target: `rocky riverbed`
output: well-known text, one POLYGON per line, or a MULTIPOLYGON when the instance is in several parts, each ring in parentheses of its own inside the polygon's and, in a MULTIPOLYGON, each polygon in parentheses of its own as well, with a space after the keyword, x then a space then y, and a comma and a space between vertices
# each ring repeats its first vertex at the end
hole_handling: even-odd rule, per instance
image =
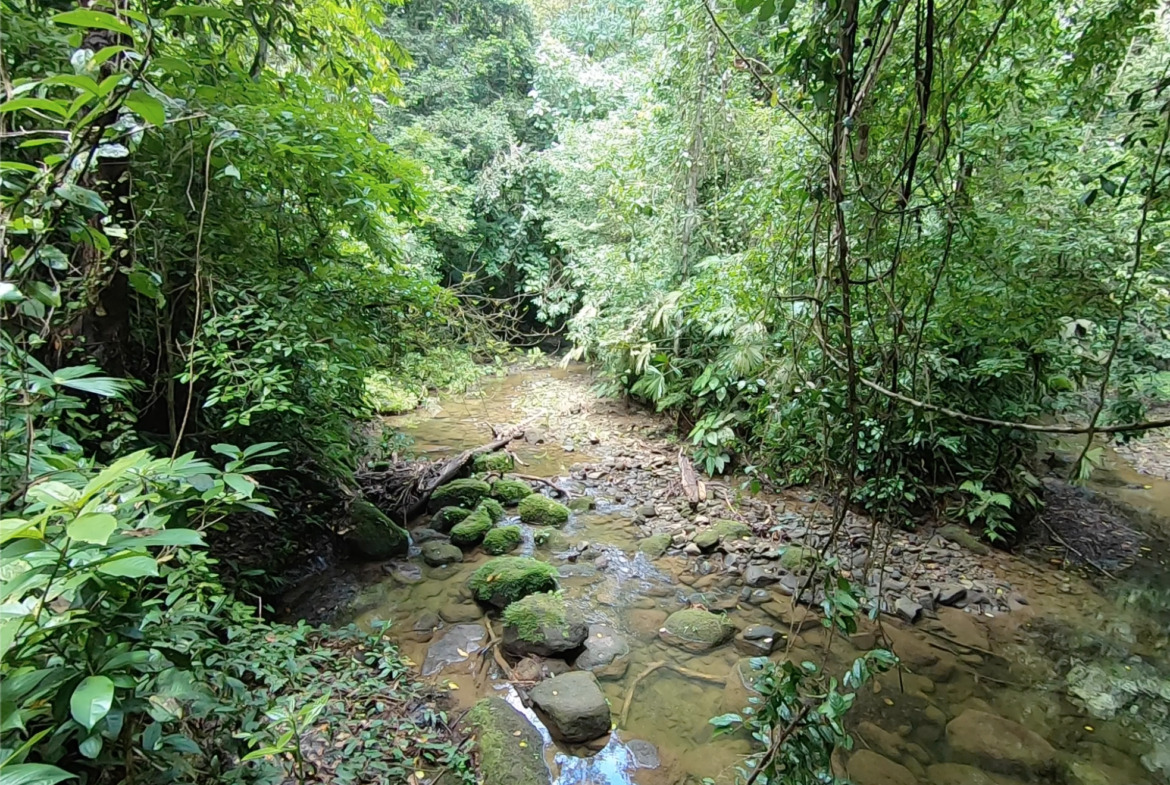
POLYGON ((483 697, 499 698, 470 715, 492 775, 534 783, 697 783, 706 776, 728 783, 754 747, 742 736, 713 737, 710 716, 742 710, 752 696, 751 656, 811 660, 838 674, 859 654, 882 641, 899 656, 902 668, 878 678, 850 716, 858 742, 855 753, 838 755, 839 770, 861 785, 1006 785, 1039 780, 1080 785, 1166 782, 1170 767, 1164 625, 1139 602, 1120 603, 1099 591, 1081 572, 1060 570, 1039 552, 1029 559, 991 550, 957 526, 894 531, 850 513, 832 539, 833 511, 814 493, 749 494, 733 479, 709 485, 707 499, 691 505, 682 493, 677 444, 663 419, 596 396, 583 369, 530 371, 490 383, 480 392, 392 422, 415 439, 418 453, 440 458, 489 440, 488 424, 514 423, 540 412, 542 416, 512 448, 518 473, 548 479, 531 487, 570 505, 571 515, 563 526, 530 525, 510 506, 495 527, 518 527, 507 558, 553 566, 559 593, 502 617, 476 598, 476 582, 510 580, 481 546, 449 547, 445 526, 425 519, 416 524, 409 557, 328 573, 293 597, 308 617, 351 618, 364 626, 390 621, 389 632, 427 676, 448 689, 456 710, 470 710, 483 697), (850 639, 829 635, 820 622, 815 591, 803 591, 816 553, 838 562, 885 612, 850 639))

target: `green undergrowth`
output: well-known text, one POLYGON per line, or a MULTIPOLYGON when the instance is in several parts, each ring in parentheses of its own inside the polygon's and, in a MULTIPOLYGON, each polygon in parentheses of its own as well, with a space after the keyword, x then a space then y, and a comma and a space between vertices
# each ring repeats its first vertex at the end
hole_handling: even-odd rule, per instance
POLYGON ((366 398, 372 408, 380 414, 397 414, 415 409, 434 393, 462 393, 485 376, 502 375, 505 371, 505 358, 498 354, 490 364, 479 363, 469 348, 439 346, 425 352, 412 352, 405 354, 395 366, 374 371, 366 379, 366 398))
POLYGON ((469 758, 470 745, 452 734, 442 695, 417 680, 410 665, 395 645, 379 634, 365 634, 353 627, 339 630, 317 629, 301 625, 256 625, 235 633, 212 664, 219 670, 209 675, 207 685, 189 685, 189 690, 213 692, 224 710, 218 732, 221 743, 240 745, 233 737, 254 737, 259 744, 258 753, 289 727, 272 717, 299 715, 303 729, 299 752, 260 754, 238 767, 229 755, 210 756, 206 763, 219 782, 279 782, 297 754, 301 755, 314 781, 345 783, 406 780, 413 772, 423 772, 428 779, 445 771, 450 784, 475 782, 469 758))

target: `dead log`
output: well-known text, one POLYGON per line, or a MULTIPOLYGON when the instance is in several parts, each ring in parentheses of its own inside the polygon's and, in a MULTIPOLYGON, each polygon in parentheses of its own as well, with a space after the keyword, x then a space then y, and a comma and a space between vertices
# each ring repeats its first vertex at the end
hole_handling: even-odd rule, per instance
POLYGON ((678 462, 684 494, 692 509, 696 508, 705 495, 704 490, 698 479, 692 463, 681 449, 678 454, 678 462))
POLYGON ((499 450, 513 440, 523 436, 525 427, 541 415, 537 414, 530 417, 487 444, 474 449, 465 451, 447 461, 437 476, 423 487, 417 500, 404 511, 402 517, 403 522, 408 522, 425 510, 434 491, 442 485, 456 478, 473 458, 478 455, 499 450))

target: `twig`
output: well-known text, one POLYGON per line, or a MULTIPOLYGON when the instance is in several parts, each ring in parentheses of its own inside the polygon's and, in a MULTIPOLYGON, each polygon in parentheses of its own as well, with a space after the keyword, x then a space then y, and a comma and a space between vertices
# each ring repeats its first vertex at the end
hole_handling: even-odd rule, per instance
POLYGON ((1041 519, 1041 523, 1053 538, 1061 545, 1065 548, 1078 556, 1088 564, 1093 567, 1112 580, 1118 580, 1115 575, 1098 564, 1081 551, 1072 546, 1059 535, 1048 523, 1041 519))
POLYGON ((646 669, 633 680, 628 688, 619 717, 618 727, 625 727, 634 694, 639 683, 649 674, 666 665, 665 661, 656 661, 649 664, 646 669))

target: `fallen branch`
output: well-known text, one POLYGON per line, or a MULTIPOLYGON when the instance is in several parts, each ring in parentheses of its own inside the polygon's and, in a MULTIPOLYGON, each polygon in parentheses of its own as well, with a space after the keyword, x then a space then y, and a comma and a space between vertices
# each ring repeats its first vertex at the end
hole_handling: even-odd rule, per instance
POLYGON ((637 686, 646 677, 660 668, 667 668, 685 677, 720 684, 725 682, 726 678, 703 673, 669 663, 665 661, 656 661, 649 664, 646 669, 633 680, 628 689, 619 718, 618 727, 625 727, 628 715, 637 686))
POLYGON ((567 499, 571 499, 572 495, 567 491, 559 487, 548 479, 532 475, 511 473, 513 476, 526 481, 539 483, 545 485, 557 494, 563 496, 567 499))

